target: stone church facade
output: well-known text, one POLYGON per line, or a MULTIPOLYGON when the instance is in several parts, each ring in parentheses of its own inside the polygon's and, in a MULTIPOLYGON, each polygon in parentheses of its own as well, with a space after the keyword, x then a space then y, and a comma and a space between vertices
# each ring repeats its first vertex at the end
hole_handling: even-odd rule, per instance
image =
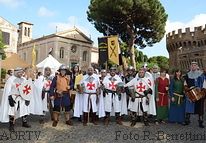
POLYGON ((11 54, 16 53, 17 53, 17 48, 18 32, 17 27, 9 22, 5 19, 1 17, 0 18, 0 31, 2 35, 3 43, 4 43, 6 48, 5 47, 5 52, 8 58, 11 54))
POLYGON ((45 36, 36 39, 32 39, 32 25, 34 25, 27 22, 22 22, 18 24, 19 26, 19 36, 17 50, 18 53, 22 59, 29 63, 31 63, 32 59, 32 51, 34 46, 35 46, 36 52, 36 63, 38 63, 45 59, 48 55, 49 53, 61 63, 63 63, 71 67, 75 64, 79 64, 82 70, 87 70, 88 66, 90 66, 91 62, 94 61, 98 61, 94 59, 92 61, 91 57, 95 57, 96 56, 92 56, 96 54, 98 50, 96 50, 98 49, 93 47, 93 41, 84 34, 79 29, 75 28, 61 32, 59 32, 45 36), (93 51, 93 55, 91 54, 93 51))
POLYGON ((184 71, 185 71, 189 70, 191 62, 194 61, 198 62, 199 67, 200 69, 206 66, 206 24, 205 27, 199 26, 200 27, 195 27, 193 32, 190 28, 186 28, 184 33, 183 30, 179 28, 176 34, 174 30, 166 35, 166 43, 167 49, 169 53, 169 63, 170 69, 180 68, 181 69, 184 71))

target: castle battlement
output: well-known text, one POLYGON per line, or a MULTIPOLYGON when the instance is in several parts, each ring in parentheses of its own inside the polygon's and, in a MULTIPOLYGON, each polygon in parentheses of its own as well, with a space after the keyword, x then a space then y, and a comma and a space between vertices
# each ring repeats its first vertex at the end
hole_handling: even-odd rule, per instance
POLYGON ((206 66, 206 23, 204 26, 200 26, 192 28, 178 29, 179 30, 173 31, 171 32, 166 35, 166 47, 169 53, 169 62, 170 68, 179 68, 183 70, 183 71, 187 71, 189 68, 192 61, 196 61, 198 64, 200 68, 201 68, 206 66))
POLYGON ((172 38, 170 39, 174 39, 174 37, 177 37, 182 38, 183 36, 192 37, 197 36, 195 35, 199 36, 202 32, 202 34, 206 34, 206 23, 204 26, 200 26, 192 28, 188 27, 184 29, 173 30, 173 31, 168 33, 167 35, 166 33, 166 38, 168 39, 172 38))

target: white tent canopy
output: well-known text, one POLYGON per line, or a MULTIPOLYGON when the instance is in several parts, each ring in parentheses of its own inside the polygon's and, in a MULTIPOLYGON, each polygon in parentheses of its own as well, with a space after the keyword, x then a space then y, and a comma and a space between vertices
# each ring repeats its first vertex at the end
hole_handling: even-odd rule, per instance
POLYGON ((52 75, 53 74, 58 70, 61 65, 61 63, 60 63, 51 55, 49 55, 49 56, 38 64, 35 66, 39 69, 43 71, 41 72, 44 72, 44 70, 46 67, 50 67, 52 71, 52 75))

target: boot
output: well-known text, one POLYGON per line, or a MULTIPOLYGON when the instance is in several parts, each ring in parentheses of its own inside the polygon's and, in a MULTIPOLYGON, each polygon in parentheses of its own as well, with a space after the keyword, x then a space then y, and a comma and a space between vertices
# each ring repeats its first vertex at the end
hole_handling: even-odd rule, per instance
POLYGON ((115 113, 116 117, 116 123, 120 125, 123 125, 121 120, 120 113, 115 113))
POLYGON ((148 117, 146 112, 143 113, 144 124, 145 126, 149 126, 149 124, 148 117))
POLYGON ((98 125, 96 121, 96 112, 95 112, 93 113, 92 114, 92 122, 94 125, 98 125))
POLYGON ((110 112, 106 112, 106 115, 104 121, 104 125, 108 126, 109 122, 110 114, 110 112))
POLYGON ((27 116, 23 116, 22 119, 22 127, 29 128, 32 126, 28 124, 27 121, 27 116))
POLYGON ((190 124, 190 114, 188 113, 186 113, 185 122, 182 124, 185 126, 190 124))
POLYGON ((69 112, 65 112, 65 116, 66 124, 72 126, 73 124, 71 121, 69 114, 69 112))
MULTIPOLYGON (((135 112, 131 112, 131 125, 129 126, 134 127, 136 125, 136 121, 137 121, 136 117, 136 113, 135 112)), ((138 117, 139 117, 139 116, 138 115, 138 117)))
POLYGON ((40 118, 39 122, 40 124, 44 124, 44 115, 41 115, 40 118))
POLYGON ((57 126, 58 122, 59 114, 61 113, 57 112, 53 112, 53 121, 52 126, 55 127, 57 126))
POLYGON ((14 132, 15 131, 14 128, 14 117, 10 117, 9 121, 10 119, 9 124, 9 130, 10 132, 14 132))
POLYGON ((200 129, 201 128, 204 128, 203 121, 204 120, 198 120, 199 124, 200 129))
POLYGON ((84 112, 83 115, 83 126, 87 126, 88 114, 89 113, 84 112))

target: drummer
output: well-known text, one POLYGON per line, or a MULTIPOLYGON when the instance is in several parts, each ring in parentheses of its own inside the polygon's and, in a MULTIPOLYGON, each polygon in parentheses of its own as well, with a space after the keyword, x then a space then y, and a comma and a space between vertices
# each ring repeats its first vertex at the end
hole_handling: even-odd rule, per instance
MULTIPOLYGON (((200 128, 204 128, 203 121, 203 114, 204 108, 203 108, 201 100, 204 100, 202 99, 198 100, 200 101, 192 102, 187 96, 186 98, 186 108, 185 110, 186 114, 185 121, 184 125, 189 125, 190 123, 190 115, 193 114, 198 114, 199 116, 199 121, 198 119, 199 125, 200 128)), ((198 87, 198 82, 197 82, 198 77, 200 77, 202 73, 199 69, 198 71, 198 66, 197 62, 192 62, 191 64, 190 71, 186 74, 185 79, 184 85, 186 94, 187 95, 187 93, 190 89, 192 87, 197 87, 198 89, 201 87, 198 87)))

